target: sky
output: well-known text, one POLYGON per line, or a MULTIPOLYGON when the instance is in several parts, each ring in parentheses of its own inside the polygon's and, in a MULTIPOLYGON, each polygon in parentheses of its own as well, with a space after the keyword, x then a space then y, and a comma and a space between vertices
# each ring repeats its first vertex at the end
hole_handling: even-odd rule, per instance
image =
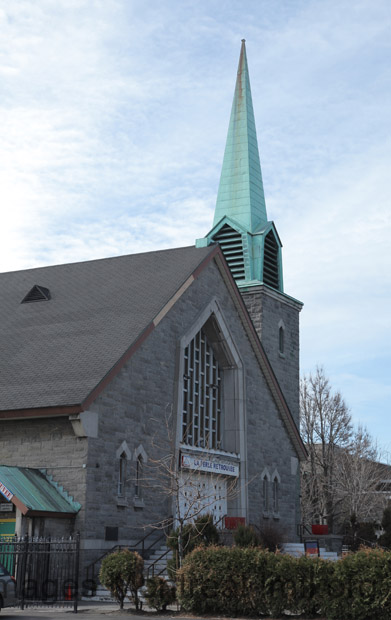
POLYGON ((340 390, 356 423, 365 425, 383 449, 391 451, 391 346, 389 310, 391 303, 390 183, 391 179, 391 0, 136 0, 0 0, 0 209, 1 223, 0 272, 189 245, 211 229, 237 70, 241 39, 245 37, 268 217, 276 224, 283 246, 284 292, 304 302, 301 318, 301 371, 307 374, 322 364, 334 390, 340 390))

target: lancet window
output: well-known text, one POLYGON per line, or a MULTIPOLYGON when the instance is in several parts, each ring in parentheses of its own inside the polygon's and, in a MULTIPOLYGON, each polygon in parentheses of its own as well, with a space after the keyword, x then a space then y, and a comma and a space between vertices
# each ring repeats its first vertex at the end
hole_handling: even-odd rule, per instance
POLYGON ((216 449, 221 448, 221 441, 222 431, 221 427, 222 407, 222 371, 212 349, 202 328, 186 347, 184 353, 183 401, 182 422, 182 439, 183 443, 193 446, 216 449))

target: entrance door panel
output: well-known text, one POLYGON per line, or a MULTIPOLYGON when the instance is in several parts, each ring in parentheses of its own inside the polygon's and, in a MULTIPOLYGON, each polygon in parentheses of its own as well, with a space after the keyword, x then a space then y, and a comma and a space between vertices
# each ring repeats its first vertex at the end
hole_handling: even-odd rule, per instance
POLYGON ((202 474, 195 472, 183 472, 180 477, 179 486, 179 510, 181 518, 192 522, 200 516, 207 514, 211 514, 215 522, 218 521, 227 514, 227 483, 225 478, 208 474, 202 474))

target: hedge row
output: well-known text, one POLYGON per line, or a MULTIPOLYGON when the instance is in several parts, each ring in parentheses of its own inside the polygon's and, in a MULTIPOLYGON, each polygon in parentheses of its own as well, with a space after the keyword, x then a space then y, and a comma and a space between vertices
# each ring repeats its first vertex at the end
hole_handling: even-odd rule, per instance
POLYGON ((261 615, 280 616, 285 612, 315 617, 322 616, 332 620, 389 620, 391 616, 391 553, 378 550, 362 550, 336 562, 307 557, 294 558, 288 555, 276 554, 257 548, 200 547, 186 557, 179 576, 179 599, 184 610, 199 613, 257 616, 261 615))

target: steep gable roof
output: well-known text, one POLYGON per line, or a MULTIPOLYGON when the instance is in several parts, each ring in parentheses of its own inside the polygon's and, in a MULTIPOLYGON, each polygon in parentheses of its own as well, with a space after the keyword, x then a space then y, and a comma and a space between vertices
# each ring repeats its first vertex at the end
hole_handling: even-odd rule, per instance
POLYGON ((187 247, 70 264, 60 265, 0 274, 0 411, 67 406, 81 404, 155 318, 191 274, 215 248, 211 247, 200 250, 193 247, 187 247), (21 303, 36 282, 50 290, 51 298, 47 303, 21 303))
POLYGON ((105 386, 150 334, 177 300, 211 260, 215 261, 231 295, 285 426, 300 458, 306 458, 306 451, 283 394, 219 245, 200 248, 188 247, 0 274, 0 418, 50 416, 77 413, 87 409, 105 386), (50 291, 50 301, 46 303, 20 303, 35 281, 50 291))

